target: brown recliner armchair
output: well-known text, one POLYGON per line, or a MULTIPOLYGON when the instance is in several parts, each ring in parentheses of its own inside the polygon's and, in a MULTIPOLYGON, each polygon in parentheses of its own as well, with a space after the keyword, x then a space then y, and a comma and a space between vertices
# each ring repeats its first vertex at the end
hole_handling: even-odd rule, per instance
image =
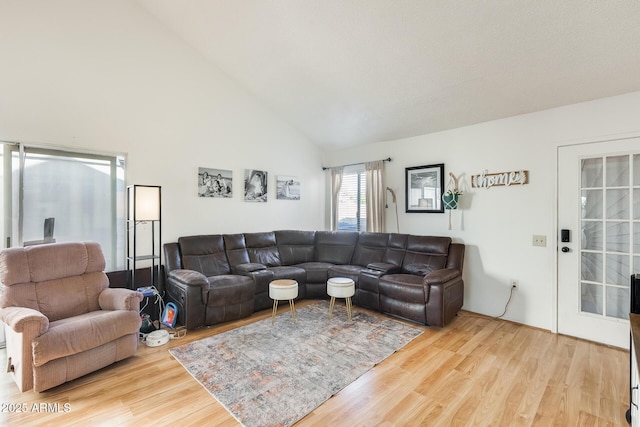
POLYGON ((96 243, 53 243, 55 244, 6 249, 0 252, 0 318, 6 325, 7 357, 16 382, 21 391, 34 390, 40 392, 74 379, 128 357, 136 352, 138 344, 138 332, 141 325, 139 310, 142 294, 130 290, 108 288, 109 282, 104 272, 105 262, 101 247, 96 243))

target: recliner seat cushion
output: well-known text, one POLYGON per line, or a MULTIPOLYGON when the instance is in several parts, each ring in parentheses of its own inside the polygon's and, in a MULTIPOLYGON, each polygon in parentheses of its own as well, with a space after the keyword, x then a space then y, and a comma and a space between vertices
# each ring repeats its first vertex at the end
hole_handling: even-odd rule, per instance
POLYGON ((211 286, 207 289, 203 289, 203 292, 206 292, 206 305, 210 307, 218 307, 228 305, 236 304, 241 302, 252 301, 255 295, 255 285, 253 280, 247 276, 229 275, 210 276, 208 279, 211 286))
POLYGON ((51 360, 79 353, 99 346, 129 334, 137 334, 141 324, 140 317, 138 311, 124 310, 107 311, 99 310, 72 317, 50 322, 48 331, 33 340, 32 345, 34 366, 41 366, 51 360))
POLYGON ((386 297, 409 303, 416 303, 423 304, 428 301, 428 287, 423 286, 423 277, 409 274, 392 274, 383 276, 379 279, 379 290, 381 299, 386 297))

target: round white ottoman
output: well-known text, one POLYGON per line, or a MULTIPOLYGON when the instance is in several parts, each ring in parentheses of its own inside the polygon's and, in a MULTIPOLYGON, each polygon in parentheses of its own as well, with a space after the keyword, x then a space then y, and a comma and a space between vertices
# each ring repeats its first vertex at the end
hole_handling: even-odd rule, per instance
POLYGON ((335 302, 335 298, 345 298, 349 322, 352 317, 352 307, 351 298, 355 293, 355 284, 353 280, 348 278, 337 277, 335 278, 330 278, 327 282, 327 293, 331 298, 329 312, 329 318, 332 319, 332 313, 335 302))
POLYGON ((298 285, 297 281, 290 279, 281 279, 270 282, 269 287, 269 297, 274 300, 272 312, 272 326, 274 323, 279 299, 280 300, 289 300, 291 315, 295 324, 296 318, 294 300, 298 295, 298 285))

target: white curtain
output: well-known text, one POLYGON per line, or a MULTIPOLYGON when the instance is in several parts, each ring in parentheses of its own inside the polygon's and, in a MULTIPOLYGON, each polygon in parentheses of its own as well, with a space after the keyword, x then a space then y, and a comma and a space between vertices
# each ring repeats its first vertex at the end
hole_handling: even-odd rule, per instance
POLYGON ((369 162, 365 163, 366 181, 366 213, 367 231, 372 232, 384 232, 385 222, 384 193, 385 189, 384 182, 384 161, 379 161, 369 162))
POLYGON ((338 226, 338 203, 339 205, 338 197, 342 182, 342 178, 343 166, 337 167, 331 167, 331 189, 332 193, 331 206, 331 226, 332 230, 336 231, 338 226))

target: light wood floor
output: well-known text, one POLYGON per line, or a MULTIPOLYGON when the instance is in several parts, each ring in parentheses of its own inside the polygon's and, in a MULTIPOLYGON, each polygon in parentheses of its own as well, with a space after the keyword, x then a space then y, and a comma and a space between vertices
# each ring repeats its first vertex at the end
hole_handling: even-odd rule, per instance
MULTIPOLYGON (((296 426, 402 426, 406 425, 449 426, 627 426, 624 416, 628 403, 628 352, 500 320, 489 319, 463 312, 446 329, 424 328, 425 333, 345 388, 299 422, 296 426)), ((94 425, 188 425, 227 426, 238 425, 234 418, 188 374, 168 352, 168 348, 219 333, 270 316, 269 309, 247 319, 189 333, 186 337, 159 348, 141 347, 135 356, 92 374, 40 394, 33 392, 20 393, 9 374, 0 374, 0 401, 5 411, 12 405, 24 404, 30 413, 0 413, 0 424, 22 426, 49 425, 81 426, 94 425), (51 412, 57 403, 60 412, 51 412), (64 412, 64 403, 68 404, 69 412, 64 412)), ((0 356, 1 365, 6 367, 6 352, 2 349, 0 356)))

